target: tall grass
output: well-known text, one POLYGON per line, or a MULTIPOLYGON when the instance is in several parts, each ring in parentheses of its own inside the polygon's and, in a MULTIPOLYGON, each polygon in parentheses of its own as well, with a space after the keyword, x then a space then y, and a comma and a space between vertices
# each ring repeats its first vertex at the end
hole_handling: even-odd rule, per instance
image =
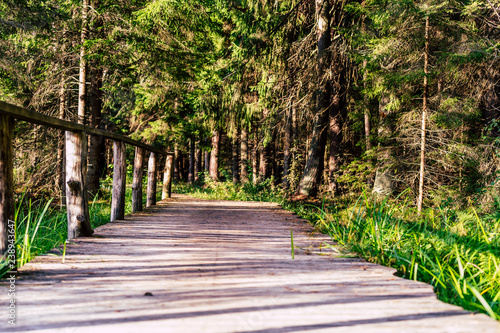
MULTIPOLYGON (((38 255, 64 244, 67 238, 67 216, 65 208, 58 205, 53 204, 53 199, 42 199, 36 200, 28 199, 23 195, 16 203, 15 214, 14 219, 16 227, 16 237, 17 267, 20 267, 30 261, 38 255)), ((110 216, 110 209, 109 194, 110 184, 104 183, 102 188, 104 195, 102 199, 96 195, 89 206, 89 211, 92 229, 109 222, 110 216)), ((131 212, 131 188, 127 188, 126 195, 126 204, 125 211, 127 214, 131 212)), ((8 271, 7 261, 0 261, 0 278, 8 271)))
POLYGON ((177 185, 176 190, 205 198, 237 200, 256 200, 281 202, 284 208, 290 210, 307 219, 321 231, 330 235, 346 252, 355 252, 368 261, 396 268, 399 276, 428 283, 433 286, 439 299, 446 302, 459 305, 468 310, 483 312, 500 321, 500 216, 492 215, 478 215, 473 207, 466 209, 455 209, 448 207, 429 208, 420 216, 404 197, 390 199, 378 200, 366 194, 361 195, 355 202, 324 202, 309 204, 286 201, 277 189, 269 185, 258 188, 252 185, 235 186, 230 183, 212 183, 205 187, 177 185), (251 189, 250 193, 245 192, 247 188, 251 189), (266 193, 255 193, 259 190, 266 193))
POLYGON ((365 195, 346 211, 337 211, 329 207, 318 209, 313 220, 315 224, 348 250, 356 252, 369 261, 396 268, 400 276, 429 283, 434 287, 437 295, 443 301, 459 305, 468 310, 483 312, 500 321, 500 220, 491 220, 488 215, 480 218, 473 207, 461 213, 462 218, 458 218, 457 211, 447 210, 439 210, 439 215, 435 215, 435 211, 430 209, 417 220, 415 209, 396 201, 390 203, 386 200, 380 202, 365 195))

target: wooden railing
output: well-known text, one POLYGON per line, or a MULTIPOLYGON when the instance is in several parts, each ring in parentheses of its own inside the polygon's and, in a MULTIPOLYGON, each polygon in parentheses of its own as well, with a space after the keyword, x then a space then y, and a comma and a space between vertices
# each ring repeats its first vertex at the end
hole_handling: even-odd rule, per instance
POLYGON ((90 225, 87 191, 86 187, 87 151, 87 135, 98 135, 113 140, 113 183, 111 209, 111 222, 124 219, 125 211, 126 163, 125 144, 135 145, 135 153, 132 192, 132 212, 142 211, 142 188, 143 162, 146 150, 150 152, 148 167, 147 198, 147 206, 156 205, 156 154, 166 155, 163 184, 162 199, 170 197, 172 177, 173 154, 153 147, 125 136, 98 129, 81 124, 52 117, 0 101, 0 250, 0 258, 4 255, 8 248, 8 235, 9 221, 14 218, 13 149, 13 131, 16 119, 65 131, 66 147, 65 189, 68 225, 68 239, 92 235, 93 231, 90 225))

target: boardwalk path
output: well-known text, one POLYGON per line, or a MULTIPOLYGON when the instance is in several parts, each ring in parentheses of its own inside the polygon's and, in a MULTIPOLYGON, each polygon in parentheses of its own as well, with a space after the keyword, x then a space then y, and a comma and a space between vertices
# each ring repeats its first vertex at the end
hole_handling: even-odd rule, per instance
POLYGON ((485 315, 469 313, 436 300, 431 287, 421 283, 395 278, 393 270, 352 258, 333 257, 334 250, 322 247, 320 252, 332 255, 316 255, 325 236, 308 237, 310 229, 306 224, 272 204, 197 200, 179 196, 170 202, 161 204, 145 213, 129 216, 123 221, 102 226, 96 230, 96 237, 80 239, 68 247, 65 263, 57 256, 42 256, 23 268, 18 283, 18 325, 14 329, 5 326, 6 319, 1 318, 0 331, 75 332, 183 332, 399 332, 500 332, 498 324, 485 315), (290 252, 290 228, 294 229, 294 241, 299 248, 293 261, 290 252))

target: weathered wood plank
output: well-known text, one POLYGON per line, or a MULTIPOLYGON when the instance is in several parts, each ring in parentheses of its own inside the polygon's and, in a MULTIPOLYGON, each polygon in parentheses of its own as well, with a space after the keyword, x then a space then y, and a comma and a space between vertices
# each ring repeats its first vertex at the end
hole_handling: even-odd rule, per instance
POLYGON ((132 197, 132 213, 138 212, 143 210, 142 201, 142 189, 143 171, 144 153, 144 149, 140 147, 136 147, 135 151, 135 155, 133 169, 132 197))
POLYGON ((20 278, 16 285, 19 302, 17 327, 7 329, 7 321, 0 317, 0 331, 19 332, 139 332, 219 332, 291 332, 405 332, 436 333, 481 332, 498 333, 500 328, 497 322, 482 314, 474 314, 437 300, 431 286, 393 276, 395 270, 366 262, 360 259, 337 256, 335 250, 323 244, 333 245, 327 236, 312 234, 312 227, 274 205, 264 203, 197 200, 179 196, 150 208, 150 214, 132 215, 125 221, 96 228, 97 237, 77 240, 68 246, 64 264, 61 257, 47 255, 38 258, 21 269, 20 278), (295 260, 290 256, 290 228, 293 232, 296 249, 295 260))
POLYGON ((88 206, 88 197, 85 184, 86 178, 87 148, 87 136, 82 132, 74 132, 66 131, 66 196, 68 227, 68 239, 79 237, 91 236, 93 232, 91 227, 88 206))
POLYGON ((147 198, 146 207, 153 206, 151 205, 156 205, 156 185, 157 181, 156 162, 156 156, 154 152, 151 152, 150 155, 148 163, 148 171, 147 194, 147 198))
POLYGON ((8 248, 8 221, 13 220, 14 214, 13 179, 13 134, 14 122, 11 116, 0 115, 0 258, 5 255, 8 248))
POLYGON ((173 164, 174 157, 171 155, 167 155, 166 158, 165 164, 163 181, 162 194, 162 200, 166 199, 171 197, 171 193, 173 174, 173 168, 174 162, 173 164))
POLYGON ((122 141, 137 147, 141 147, 149 151, 164 155, 173 154, 156 148, 125 136, 95 128, 49 116, 4 102, 0 100, 0 114, 9 115, 16 119, 26 121, 32 123, 41 125, 66 131, 71 131, 73 132, 82 131, 88 134, 92 134, 115 140, 122 141))
POLYGON ((125 144, 121 141, 114 141, 113 152, 113 187, 112 192, 111 215, 111 222, 124 219, 125 213, 125 202, 126 180, 126 149, 125 144))

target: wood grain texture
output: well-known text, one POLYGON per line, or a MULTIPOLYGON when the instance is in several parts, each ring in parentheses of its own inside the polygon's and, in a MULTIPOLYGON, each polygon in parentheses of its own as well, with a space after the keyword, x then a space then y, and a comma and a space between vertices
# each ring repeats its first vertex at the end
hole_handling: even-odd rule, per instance
POLYGON ((173 164, 174 157, 171 155, 167 156, 166 157, 163 180, 162 193, 162 200, 166 199, 171 197, 171 192, 173 175, 174 167, 173 169, 174 162, 173 164))
POLYGON ((144 158, 144 149, 140 147, 135 147, 135 155, 133 169, 132 194, 132 213, 139 212, 143 210, 142 197, 143 166, 144 158))
POLYGON ((67 131, 82 131, 88 134, 92 134, 102 136, 109 139, 122 141, 137 147, 141 147, 159 154, 168 155, 173 153, 164 151, 125 136, 103 130, 64 120, 50 116, 1 101, 0 102, 0 114, 11 116, 16 119, 25 121, 36 124, 67 131))
POLYGON ((14 216, 13 175, 13 147, 12 143, 13 139, 13 134, 14 122, 12 118, 13 117, 0 115, 0 257, 2 257, 6 252, 8 248, 8 221, 13 220, 14 216))
POLYGON ((112 192, 111 215, 111 222, 124 219, 125 215, 125 202, 126 180, 126 148, 124 143, 120 141, 114 141, 113 152, 113 188, 112 192))
POLYGON ((91 236, 93 232, 90 222, 88 203, 88 197, 85 184, 86 178, 87 148, 87 136, 82 132, 72 132, 66 131, 66 169, 65 173, 66 177, 66 200, 68 227, 68 239, 79 237, 91 236))
POLYGON ((157 175, 156 170, 156 157, 154 152, 151 152, 150 155, 148 162, 148 169, 147 192, 147 196, 146 207, 148 207, 156 204, 156 186, 157 178, 156 180, 157 175))
MULTIPOLYGON (((394 270, 353 258, 341 257, 327 236, 315 234, 308 224, 271 203, 204 201, 175 195, 173 199, 160 202, 143 213, 127 216, 125 220, 96 228, 96 237, 78 239, 68 246, 64 264, 59 251, 54 250, 52 255, 40 256, 20 270, 20 278, 17 283, 18 326, 6 328, 6 318, 0 317, 0 331, 19 332, 159 332, 249 332, 454 332, 499 332, 499 324, 484 314, 474 314, 437 300, 431 286, 393 276, 394 270), (292 229, 296 248, 294 261, 290 253, 290 229, 292 229)), ((6 311, 0 311, 0 316, 6 315, 6 311)))

